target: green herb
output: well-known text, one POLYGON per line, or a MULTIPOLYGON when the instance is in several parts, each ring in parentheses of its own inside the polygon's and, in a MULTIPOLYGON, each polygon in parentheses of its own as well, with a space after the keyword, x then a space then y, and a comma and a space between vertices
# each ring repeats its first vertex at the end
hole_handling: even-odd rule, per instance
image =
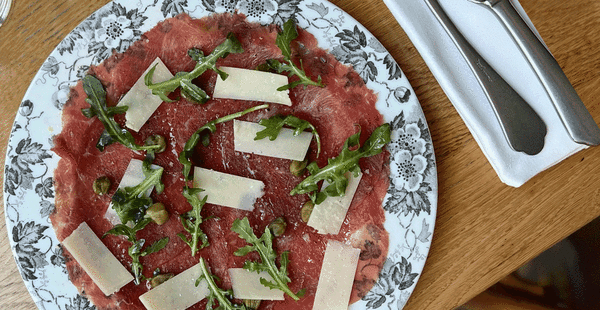
POLYGON ((164 185, 161 181, 162 174, 164 169, 160 167, 156 169, 152 169, 150 165, 154 157, 152 152, 149 152, 143 163, 143 173, 145 178, 142 182, 135 186, 118 189, 112 198, 112 207, 116 212, 123 224, 133 221, 136 224, 144 218, 146 214, 146 210, 153 205, 153 201, 151 198, 144 195, 150 188, 154 187, 155 191, 160 194, 164 189, 164 185))
POLYGON ((258 123, 266 128, 261 131, 257 132, 256 136, 253 140, 259 140, 263 139, 267 137, 272 141, 276 139, 280 132, 282 128, 286 125, 295 129, 293 135, 296 136, 300 135, 303 131, 307 129, 311 129, 317 143, 317 158, 321 151, 321 142, 320 137, 316 129, 312 124, 307 121, 291 115, 284 117, 280 115, 276 115, 267 119, 263 119, 258 123))
MULTIPOLYGON (((207 235, 201 230, 200 225, 204 220, 201 215, 201 211, 207 199, 207 195, 202 201, 197 195, 204 190, 197 188, 189 188, 187 182, 183 189, 183 194, 193 209, 180 218, 182 224, 184 228, 192 237, 188 239, 184 234, 177 234, 181 239, 189 245, 193 256, 201 249, 209 245, 207 235)), ((216 132, 216 124, 226 122, 242 116, 248 113, 262 109, 268 108, 269 104, 263 104, 213 120, 198 129, 188 140, 179 156, 179 160, 183 167, 183 175, 186 181, 190 181, 190 175, 192 164, 190 159, 197 144, 201 141, 204 146, 209 146, 209 134, 216 132)))
POLYGON ((299 85, 304 85, 306 86, 311 85, 320 87, 324 87, 320 75, 317 80, 319 81, 315 82, 305 74, 301 59, 300 62, 300 67, 296 66, 292 60, 291 42, 298 37, 298 32, 296 28, 296 25, 293 19, 289 19, 283 26, 282 32, 278 33, 276 40, 277 45, 281 51, 285 61, 285 64, 275 59, 271 59, 267 60, 267 65, 272 69, 278 72, 278 73, 287 72, 289 77, 296 75, 300 79, 289 84, 279 87, 277 91, 281 91, 294 88, 299 85))
POLYGON ((287 294, 295 300, 299 300, 304 294, 304 289, 295 294, 291 291, 287 285, 291 280, 288 276, 287 268, 289 263, 288 252, 283 252, 280 256, 280 267, 277 268, 276 263, 277 253, 274 251, 272 242, 274 238, 268 226, 263 234, 260 238, 255 235, 247 217, 241 219, 234 220, 231 230, 237 233, 240 237, 250 244, 237 250, 233 255, 240 256, 244 256, 254 251, 258 252, 260 258, 260 262, 245 261, 243 268, 247 270, 259 273, 265 270, 273 278, 274 282, 269 281, 263 278, 260 279, 261 284, 271 289, 279 289, 287 294))
POLYGON ((118 123, 114 120, 114 115, 118 114, 122 114, 126 112, 128 108, 127 106, 115 107, 107 107, 106 102, 106 92, 101 82, 95 77, 87 74, 82 81, 84 91, 87 95, 86 102, 90 104, 90 108, 82 109, 82 114, 89 118, 97 116, 104 126, 105 129, 98 140, 96 147, 101 151, 107 146, 115 142, 119 142, 128 148, 136 151, 145 150, 154 150, 160 147, 155 145, 149 146, 141 146, 137 144, 131 133, 127 130, 120 127, 118 123))
POLYGON ((145 249, 143 249, 145 239, 137 239, 136 233, 146 227, 153 219, 146 217, 147 210, 153 205, 153 201, 150 197, 146 197, 145 194, 152 186, 160 194, 164 189, 164 185, 161 181, 163 168, 152 169, 151 164, 154 160, 154 151, 149 151, 143 163, 142 168, 145 179, 136 186, 119 189, 112 198, 112 206, 121 220, 121 224, 116 225, 103 235, 125 236, 133 244, 129 247, 128 252, 132 259, 132 271, 134 275, 136 285, 144 278, 142 272, 143 268, 139 258, 159 251, 165 247, 169 240, 167 237, 159 240, 145 249), (133 222, 133 227, 126 226, 129 221, 133 222))
POLYGON ((183 215, 180 216, 181 223, 184 228, 191 236, 189 239, 182 233, 177 234, 184 242, 190 246, 191 250, 191 255, 195 256, 198 250, 208 246, 209 244, 207 235, 201 230, 200 225, 204 220, 201 214, 202 209, 207 200, 207 195, 201 200, 197 195, 204 190, 196 188, 190 188, 186 186, 183 191, 184 196, 192 206, 192 210, 183 215))
POLYGON ((315 204, 319 204, 328 196, 344 196, 348 181, 345 175, 348 172, 352 172, 356 177, 360 172, 359 160, 362 158, 373 156, 382 152, 382 148, 390 141, 390 125, 386 123, 375 129, 363 146, 355 150, 349 150, 359 145, 360 132, 353 135, 347 139, 340 154, 336 157, 328 160, 328 165, 320 169, 315 161, 307 166, 310 175, 301 182, 291 191, 291 195, 310 193, 311 199, 315 204), (314 192, 318 191, 318 182, 326 179, 329 184, 325 189, 315 194, 314 192))
POLYGON ((169 241, 169 237, 162 238, 144 249, 142 249, 146 240, 143 239, 137 239, 136 234, 139 231, 145 228, 152 220, 147 218, 140 221, 132 228, 124 224, 119 224, 113 227, 112 229, 105 233, 103 237, 107 235, 126 236, 128 241, 132 243, 128 250, 128 253, 132 259, 132 264, 131 269, 134 276, 134 281, 136 285, 140 284, 140 281, 144 279, 142 272, 143 270, 143 266, 140 261, 141 257, 157 252, 165 247, 169 241))
POLYGON ((211 69, 217 72, 224 81, 227 77, 227 74, 216 67, 216 63, 219 58, 224 58, 231 53, 243 53, 243 48, 233 33, 229 33, 225 41, 216 47, 210 55, 204 56, 203 52, 197 49, 190 49, 187 54, 197 63, 194 69, 190 72, 179 72, 172 78, 166 81, 157 84, 152 83, 152 79, 156 65, 146 74, 144 80, 146 85, 151 90, 153 94, 159 96, 165 103, 174 101, 167 96, 178 88, 181 88, 181 93, 184 98, 199 103, 204 103, 210 98, 204 90, 192 83, 193 80, 203 74, 206 70, 211 69))
POLYGON ((210 273, 203 258, 200 258, 199 264, 202 271, 202 275, 198 278, 196 282, 196 286, 199 286, 200 281, 204 280, 208 283, 209 295, 207 298, 207 302, 206 309, 225 310, 247 310, 246 306, 234 304, 229 300, 233 298, 233 290, 224 290, 217 286, 215 282, 218 278, 210 273), (218 307, 214 309, 214 307, 218 302, 218 307))
POLYGON ((183 175, 186 180, 190 180, 190 175, 192 164, 190 159, 197 144, 201 141, 204 146, 208 146, 210 141, 209 138, 210 133, 214 133, 216 130, 216 124, 223 123, 234 119, 255 111, 268 108, 269 104, 262 104, 264 105, 255 106, 245 110, 222 117, 209 122, 197 130, 188 140, 185 145, 183 151, 179 155, 179 160, 183 167, 183 175))

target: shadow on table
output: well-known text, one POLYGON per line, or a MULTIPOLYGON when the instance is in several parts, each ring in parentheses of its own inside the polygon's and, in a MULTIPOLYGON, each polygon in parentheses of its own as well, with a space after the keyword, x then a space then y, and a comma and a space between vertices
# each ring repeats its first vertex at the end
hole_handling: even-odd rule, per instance
POLYGON ((492 287, 456 310, 514 310, 518 309, 527 310, 560 309, 585 310, 600 309, 600 217, 544 252, 492 287))

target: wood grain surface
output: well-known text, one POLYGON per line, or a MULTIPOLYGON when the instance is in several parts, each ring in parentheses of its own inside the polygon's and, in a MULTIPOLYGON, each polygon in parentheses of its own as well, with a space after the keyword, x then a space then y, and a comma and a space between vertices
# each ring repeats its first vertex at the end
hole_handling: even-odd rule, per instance
MULTIPOLYGON (((333 2, 355 18, 374 34, 392 54, 410 81, 421 103, 431 130, 438 165, 439 183, 438 215, 430 253, 425 269, 405 309, 451 309, 467 301, 533 257, 600 215, 600 148, 592 148, 579 152, 547 171, 540 174, 519 189, 511 188, 501 183, 471 135, 407 37, 381 0, 333 0, 333 2)), ((25 92, 33 77, 51 51, 76 25, 108 1, 44 0, 13 0, 13 8, 5 24, 0 27, 0 165, 4 166, 4 156, 13 121, 25 92)), ((597 0, 522 0, 521 3, 596 121, 600 121, 600 4, 597 0)), ((12 233, 6 231, 5 221, 0 219, 0 309, 36 309, 21 279, 9 246, 12 233)))

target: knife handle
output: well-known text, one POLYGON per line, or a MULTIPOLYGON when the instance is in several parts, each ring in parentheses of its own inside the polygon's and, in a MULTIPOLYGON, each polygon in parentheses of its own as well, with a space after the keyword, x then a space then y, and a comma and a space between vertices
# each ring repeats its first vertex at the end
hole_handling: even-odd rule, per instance
POLYGON ((457 47, 477 79, 493 109, 505 136, 511 148, 516 151, 523 152, 529 155, 534 155, 540 152, 543 148, 547 131, 546 125, 540 117, 524 99, 491 67, 460 32, 447 15, 437 0, 424 0, 457 47))
POLYGON ((600 129, 592 117, 569 81, 567 77, 556 60, 523 19, 510 1, 506 0, 498 0, 490 3, 480 2, 490 9, 502 22, 533 68, 548 94, 568 133, 575 142, 590 145, 600 145, 600 129))

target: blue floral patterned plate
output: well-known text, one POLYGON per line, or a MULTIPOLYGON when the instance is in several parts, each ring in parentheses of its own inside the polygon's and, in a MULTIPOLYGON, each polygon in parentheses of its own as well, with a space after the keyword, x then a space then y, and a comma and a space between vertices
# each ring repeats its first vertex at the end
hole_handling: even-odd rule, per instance
POLYGON ((391 184, 383 204, 386 214, 385 228, 390 232, 390 244, 388 258, 374 288, 360 301, 352 305, 349 309, 401 309, 409 298, 423 269, 433 233, 437 204, 437 174, 431 137, 420 105, 409 83, 390 54, 367 30, 339 8, 323 0, 120 0, 109 3, 86 19, 63 40, 47 59, 31 84, 22 103, 11 133, 6 159, 4 191, 6 220, 12 249, 25 284, 40 309, 88 310, 96 308, 69 282, 65 266, 65 260, 48 218, 54 209, 53 172, 60 158, 51 151, 53 136, 61 131, 61 111, 67 99, 69 89, 91 66, 99 63, 112 54, 113 49, 122 52, 160 21, 184 12, 198 19, 213 13, 240 11, 253 21, 281 24, 293 16, 301 26, 316 36, 320 46, 330 50, 340 62, 353 66, 369 87, 378 93, 377 107, 392 126, 392 141, 388 147, 391 154, 391 184))

